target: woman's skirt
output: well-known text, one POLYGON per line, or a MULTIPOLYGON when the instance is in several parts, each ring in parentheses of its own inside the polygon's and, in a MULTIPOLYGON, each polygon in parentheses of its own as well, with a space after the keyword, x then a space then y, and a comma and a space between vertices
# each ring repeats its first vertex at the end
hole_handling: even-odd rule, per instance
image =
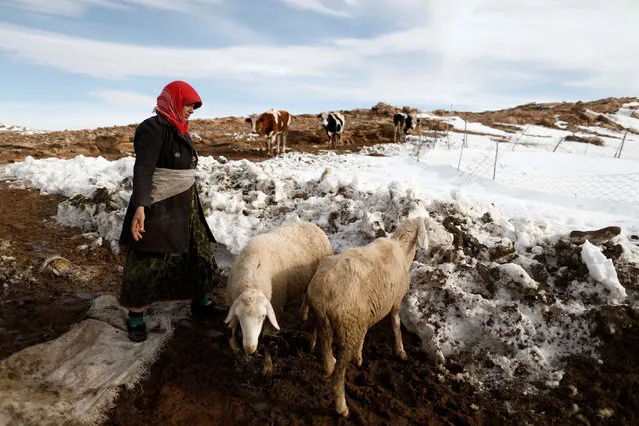
POLYGON ((194 186, 191 190, 191 204, 189 222, 189 251, 185 253, 171 253, 167 254, 138 251, 129 248, 124 268, 123 281, 120 296, 120 304, 125 307, 134 308, 141 308, 157 301, 180 300, 205 297, 207 293, 217 286, 220 280, 220 273, 213 255, 213 247, 198 213, 198 209, 194 186))

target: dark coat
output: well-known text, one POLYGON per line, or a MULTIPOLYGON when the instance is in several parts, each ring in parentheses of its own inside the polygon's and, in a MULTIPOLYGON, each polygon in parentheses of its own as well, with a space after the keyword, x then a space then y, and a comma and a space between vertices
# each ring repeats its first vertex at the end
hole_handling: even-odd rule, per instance
MULTIPOLYGON (((189 136, 182 135, 178 130, 159 114, 142 122, 135 131, 134 146, 136 157, 133 176, 133 191, 127 210, 120 238, 120 244, 127 245, 136 250, 163 253, 187 252, 189 245, 189 229, 190 195, 189 190, 159 202, 151 204, 152 177, 156 167, 171 169, 188 169, 195 168, 197 164, 197 154, 189 136), (136 242, 131 235, 131 224, 137 206, 145 206, 145 218, 143 238, 136 242)), ((213 236, 206 222, 199 198, 195 189, 199 216, 204 225, 210 240, 215 241, 213 236)))

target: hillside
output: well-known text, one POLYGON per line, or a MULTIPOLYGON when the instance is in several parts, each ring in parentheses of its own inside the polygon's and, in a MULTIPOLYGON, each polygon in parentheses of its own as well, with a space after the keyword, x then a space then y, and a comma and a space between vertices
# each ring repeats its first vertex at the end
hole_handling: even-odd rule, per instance
MULTIPOLYGON (((445 131, 452 128, 446 121, 447 115, 458 116, 470 122, 476 122, 514 134, 529 125, 539 125, 551 128, 590 134, 585 140, 601 136, 601 128, 618 132, 625 130, 623 117, 639 118, 639 98, 609 98, 591 102, 537 104, 533 103, 503 110, 474 113, 438 110, 422 120, 423 133, 445 131)), ((0 126, 0 145, 2 149, 0 164, 22 160, 28 155, 38 158, 52 157, 71 158, 79 155, 104 157, 110 160, 133 154, 132 140, 137 124, 132 125, 74 131, 57 131, 43 133, 14 126, 0 126)), ((258 161, 265 158, 263 139, 256 139, 242 117, 224 117, 212 119, 195 119, 191 121, 190 130, 200 156, 221 155, 231 159, 245 158, 258 161)), ((355 150, 380 143, 393 142, 392 114, 401 108, 380 103, 369 109, 357 109, 343 112, 346 120, 343 149, 355 150)), ((294 116, 288 138, 288 146, 293 151, 313 152, 326 149, 326 136, 314 113, 294 116)), ((628 127, 629 132, 639 133, 639 128, 628 127)), ((410 107, 402 107, 402 111, 411 111, 410 107)))

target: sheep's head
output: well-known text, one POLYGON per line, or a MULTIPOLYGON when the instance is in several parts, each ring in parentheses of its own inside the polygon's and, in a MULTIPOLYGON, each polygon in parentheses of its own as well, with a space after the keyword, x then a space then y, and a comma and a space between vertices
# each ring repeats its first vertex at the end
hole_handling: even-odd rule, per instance
POLYGON ((403 224, 399 226, 392 237, 399 240, 401 244, 405 246, 409 256, 413 256, 418 245, 425 253, 429 253, 434 249, 438 250, 450 246, 453 238, 451 234, 437 221, 427 216, 423 217, 418 217, 405 220, 403 224))
POLYGON ((242 330, 243 338, 243 346, 246 353, 251 354, 255 353, 257 349, 259 336, 261 332, 266 317, 273 327, 278 330, 280 329, 272 305, 263 293, 254 289, 247 289, 242 292, 232 305, 224 322, 228 324, 232 321, 238 321, 242 330))

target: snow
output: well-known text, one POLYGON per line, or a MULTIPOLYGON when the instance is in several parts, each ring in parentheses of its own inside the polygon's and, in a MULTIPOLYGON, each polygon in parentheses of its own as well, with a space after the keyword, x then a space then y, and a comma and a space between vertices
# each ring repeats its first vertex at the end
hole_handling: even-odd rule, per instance
POLYGON ((607 259, 602 252, 601 248, 592 244, 587 240, 583 245, 581 255, 582 260, 586 265, 592 278, 601 283, 613 294, 615 298, 623 299, 627 296, 624 288, 620 283, 615 269, 611 259, 607 259))
POLYGON ((18 126, 12 125, 7 125, 0 123, 0 133, 6 132, 9 133, 17 133, 25 135, 37 134, 48 133, 45 131, 32 129, 25 127, 18 126))
MULTIPOLYGON (((440 223, 452 219, 461 234, 473 238, 479 248, 475 254, 456 246, 450 232, 432 236, 441 249, 426 253, 419 251, 411 270, 411 288, 403 303, 401 318, 407 328, 421 337, 424 351, 436 362, 463 364, 463 372, 456 375, 483 389, 517 381, 528 393, 559 386, 566 357, 577 353, 598 357, 592 312, 611 304, 639 305, 638 290, 622 285, 622 263, 639 264, 639 173, 639 136, 629 133, 622 159, 613 157, 623 134, 596 128, 608 138, 604 147, 566 141, 553 153, 557 140, 571 132, 531 125, 517 144, 495 142, 490 135, 511 137, 505 132, 470 122, 467 127, 484 135, 468 135, 468 146, 461 151, 464 135, 454 131, 437 140, 409 136, 408 143, 378 145, 349 155, 290 153, 259 163, 201 156, 196 175, 206 219, 219 243, 236 255, 252 237, 285 223, 300 220, 312 221, 325 230, 337 252, 391 233, 406 216, 430 215, 440 223), (574 247, 565 242, 570 231, 596 229, 612 225, 620 226, 622 232, 613 241, 624 250, 618 264, 606 258, 600 247, 588 243, 574 247), (586 264, 588 275, 576 275, 578 269, 560 265, 562 255, 586 264), (540 259, 557 268, 545 276, 540 259), (507 254, 488 259, 491 250, 502 250, 507 254), (499 149, 494 181, 493 177, 496 145, 499 149)), ((81 227, 94 241, 82 244, 84 251, 105 243, 117 252, 117 241, 130 194, 134 158, 125 158, 115 161, 79 156, 72 159, 27 159, 0 167, 0 178, 16 186, 34 187, 47 194, 61 194, 69 199, 58 207, 56 220, 63 225, 81 227)), ((464 127, 463 119, 447 117, 457 130, 464 127)))
POLYGON ((615 114, 607 114, 607 116, 620 125, 627 129, 631 129, 635 131, 639 132, 639 119, 630 116, 631 113, 637 110, 627 110, 621 109, 615 114))

